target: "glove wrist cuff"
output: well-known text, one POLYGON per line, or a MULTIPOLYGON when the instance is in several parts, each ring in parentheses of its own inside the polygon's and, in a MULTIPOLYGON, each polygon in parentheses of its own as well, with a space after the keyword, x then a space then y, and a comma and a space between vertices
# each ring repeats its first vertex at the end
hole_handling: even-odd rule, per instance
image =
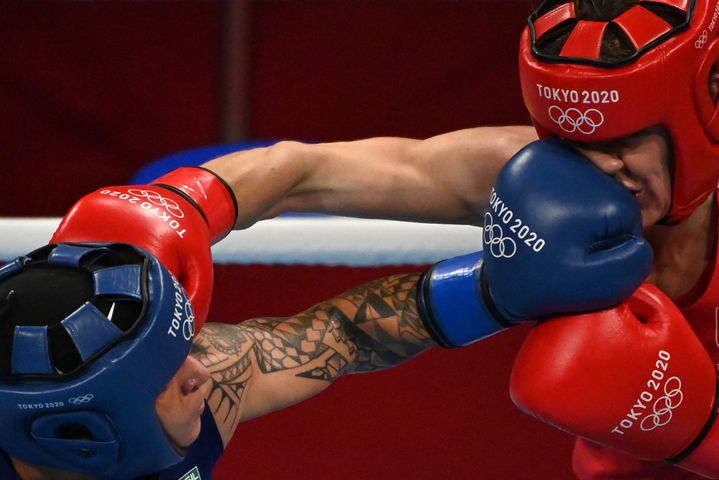
POLYGON ((484 269, 485 265, 483 261, 478 276, 478 283, 481 290, 481 297, 487 310, 494 320, 500 325, 505 328, 509 328, 516 325, 516 324, 508 320, 507 318, 499 309, 492 298, 489 285, 484 274, 484 269))
POLYGON ((717 460, 717 451, 719 448, 719 428, 716 428, 716 423, 719 405, 718 406, 719 394, 719 383, 718 383, 710 416, 696 439, 686 448, 682 452, 666 461, 672 464, 677 464, 684 469, 703 475, 710 475, 712 478, 719 474, 719 463, 717 460))
POLYGON ((483 253, 479 252, 439 262, 429 269, 418 282, 417 303, 420 316, 430 334, 439 345, 447 348, 467 345, 497 333, 505 329, 506 325, 495 318, 493 311, 488 307, 480 290, 480 281, 483 253))
POLYGON ((187 200, 201 213, 208 225, 212 242, 215 243, 225 237, 233 228, 237 220, 238 210, 236 199, 230 186, 215 173, 202 167, 183 167, 172 171, 155 180, 152 184, 166 188, 180 195, 187 200))

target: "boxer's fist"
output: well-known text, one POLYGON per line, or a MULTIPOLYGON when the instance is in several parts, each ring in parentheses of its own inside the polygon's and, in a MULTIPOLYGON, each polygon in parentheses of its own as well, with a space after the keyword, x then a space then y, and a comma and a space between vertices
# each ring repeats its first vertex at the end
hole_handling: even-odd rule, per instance
POLYGON ((539 319, 562 313, 575 313, 611 307, 626 299, 643 281, 651 270, 652 254, 650 246, 643 238, 640 208, 630 191, 598 169, 576 150, 557 139, 534 142, 515 155, 500 172, 485 215, 483 252, 447 260, 432 267, 422 278, 417 298, 421 316, 428 330, 441 346, 466 345, 497 332, 516 322, 539 319))
POLYGON ((532 329, 517 357, 511 376, 510 387, 512 399, 521 410, 561 429, 647 460, 669 460, 686 469, 708 476, 719 476, 719 433, 713 424, 716 407, 716 376, 713 362, 677 307, 656 287, 645 283, 625 304, 609 310, 549 320, 532 329))
POLYGON ((650 273, 652 258, 651 248, 643 237, 640 207, 631 192, 614 179, 602 172, 575 149, 561 141, 552 139, 532 143, 513 157, 500 173, 491 195, 484 225, 484 257, 483 281, 487 283, 488 292, 500 315, 509 322, 540 318, 563 313, 575 313, 610 307, 618 304, 629 296, 650 273))
POLYGON ((214 174, 201 168, 180 168, 158 179, 152 185, 132 186, 113 186, 100 189, 81 198, 67 213, 52 238, 50 243, 71 242, 124 242, 143 248, 156 256, 176 277, 186 290, 194 306, 198 330, 206 319, 212 292, 213 270, 210 246, 229 232, 234 225, 237 211, 234 197, 228 186, 214 174))

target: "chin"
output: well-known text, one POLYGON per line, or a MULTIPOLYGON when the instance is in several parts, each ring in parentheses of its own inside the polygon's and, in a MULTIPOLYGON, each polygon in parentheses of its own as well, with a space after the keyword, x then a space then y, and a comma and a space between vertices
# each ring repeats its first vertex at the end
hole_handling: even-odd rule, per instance
POLYGON ((669 212, 669 206, 661 206, 654 203, 648 204, 644 204, 640 202, 642 223, 643 230, 657 224, 663 219, 664 219, 669 212))
POLYGON ((642 220, 642 226, 643 230, 644 230, 656 224, 661 218, 657 218, 656 214, 652 212, 649 212, 642 210, 641 214, 642 220))
POLYGON ((187 447, 188 448, 199 438, 201 431, 201 422, 200 418, 198 418, 192 425, 188 425, 188 428, 182 432, 183 433, 172 440, 176 448, 186 454, 187 447))
POLYGON ((197 418, 197 419, 191 432, 188 436, 187 440, 187 444, 186 447, 188 447, 194 443, 199 437, 201 432, 202 422, 201 423, 201 418, 197 418))

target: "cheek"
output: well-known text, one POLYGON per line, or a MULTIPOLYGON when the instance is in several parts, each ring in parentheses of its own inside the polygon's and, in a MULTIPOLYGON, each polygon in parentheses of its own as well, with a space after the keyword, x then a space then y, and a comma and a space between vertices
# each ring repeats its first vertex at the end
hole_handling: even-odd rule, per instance
POLYGON ((201 429, 201 416, 199 410, 191 407, 191 402, 183 402, 183 398, 175 397, 165 392, 156 401, 156 411, 167 436, 172 440, 175 445, 180 447, 185 448, 192 444, 198 437, 201 429))
POLYGON ((649 186, 653 189, 653 193, 659 202, 668 209, 670 207, 672 200, 672 189, 671 174, 668 167, 665 165, 660 166, 653 171, 649 180, 651 182, 649 186))
POLYGON ((672 175, 670 171, 668 166, 664 169, 663 176, 663 187, 665 191, 667 191, 669 196, 671 196, 672 190, 672 175))
POLYGON ((172 440, 179 446, 183 448, 189 447, 199 437, 201 429, 201 417, 198 415, 190 415, 185 411, 184 418, 180 421, 178 421, 174 427, 175 430, 171 436, 172 440))
POLYGON ((183 422, 182 410, 179 408, 180 404, 179 399, 175 398, 165 390, 158 398, 156 402, 156 411, 159 419, 166 433, 171 439, 177 443, 177 437, 181 430, 183 422))
POLYGON ((642 224, 643 230, 655 224, 665 216, 657 211, 649 211, 642 208, 641 214, 642 220, 642 224))
POLYGON ((635 152, 630 153, 627 158, 630 165, 640 171, 651 181, 653 186, 658 192, 671 195, 671 173, 669 165, 669 152, 665 141, 659 136, 651 135, 637 148, 635 152))
POLYGON ((657 148, 646 148, 624 154, 623 159, 626 173, 635 180, 644 184, 643 187, 652 189, 654 194, 667 194, 671 195, 671 174, 669 169, 665 151, 657 148))

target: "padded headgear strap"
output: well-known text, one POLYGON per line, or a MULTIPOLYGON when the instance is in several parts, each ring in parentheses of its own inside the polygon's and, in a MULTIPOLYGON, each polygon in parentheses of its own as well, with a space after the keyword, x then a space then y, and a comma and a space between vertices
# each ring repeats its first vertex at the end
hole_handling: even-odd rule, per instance
POLYGON ((541 138, 552 135, 583 143, 618 139, 657 125, 664 125, 671 137, 675 162, 672 206, 668 216, 675 221, 688 217, 716 188, 719 174, 719 110, 708 93, 709 72, 719 55, 719 29, 715 17, 719 12, 717 0, 642 0, 610 21, 588 21, 577 18, 573 0, 546 0, 530 17, 521 39, 519 61, 521 85, 525 103, 541 138), (604 60, 601 56, 603 41, 609 33, 622 38, 631 46, 632 53, 615 60, 604 60), (682 20, 674 27, 657 14, 657 5, 682 20), (546 54, 545 44, 566 37, 557 55, 546 54))
POLYGON ((156 399, 189 355, 194 329, 194 314, 186 293, 168 270, 149 252, 124 244, 61 244, 47 246, 18 259, 0 269, 0 290, 8 296, 0 321, 0 340, 9 344, 11 365, 0 372, 0 449, 25 462, 98 476, 104 479, 128 479, 166 469, 183 458, 165 434, 155 409, 156 399), (40 270, 58 278, 76 278, 79 271, 92 282, 92 295, 70 314, 50 324, 38 325, 36 319, 16 318, 28 313, 19 306, 22 300, 32 302, 33 291, 41 292, 58 286, 33 284, 32 271, 40 270), (63 341, 74 351, 77 362, 68 366, 57 354, 63 341), (119 310, 131 313, 130 318, 119 322, 119 310))

